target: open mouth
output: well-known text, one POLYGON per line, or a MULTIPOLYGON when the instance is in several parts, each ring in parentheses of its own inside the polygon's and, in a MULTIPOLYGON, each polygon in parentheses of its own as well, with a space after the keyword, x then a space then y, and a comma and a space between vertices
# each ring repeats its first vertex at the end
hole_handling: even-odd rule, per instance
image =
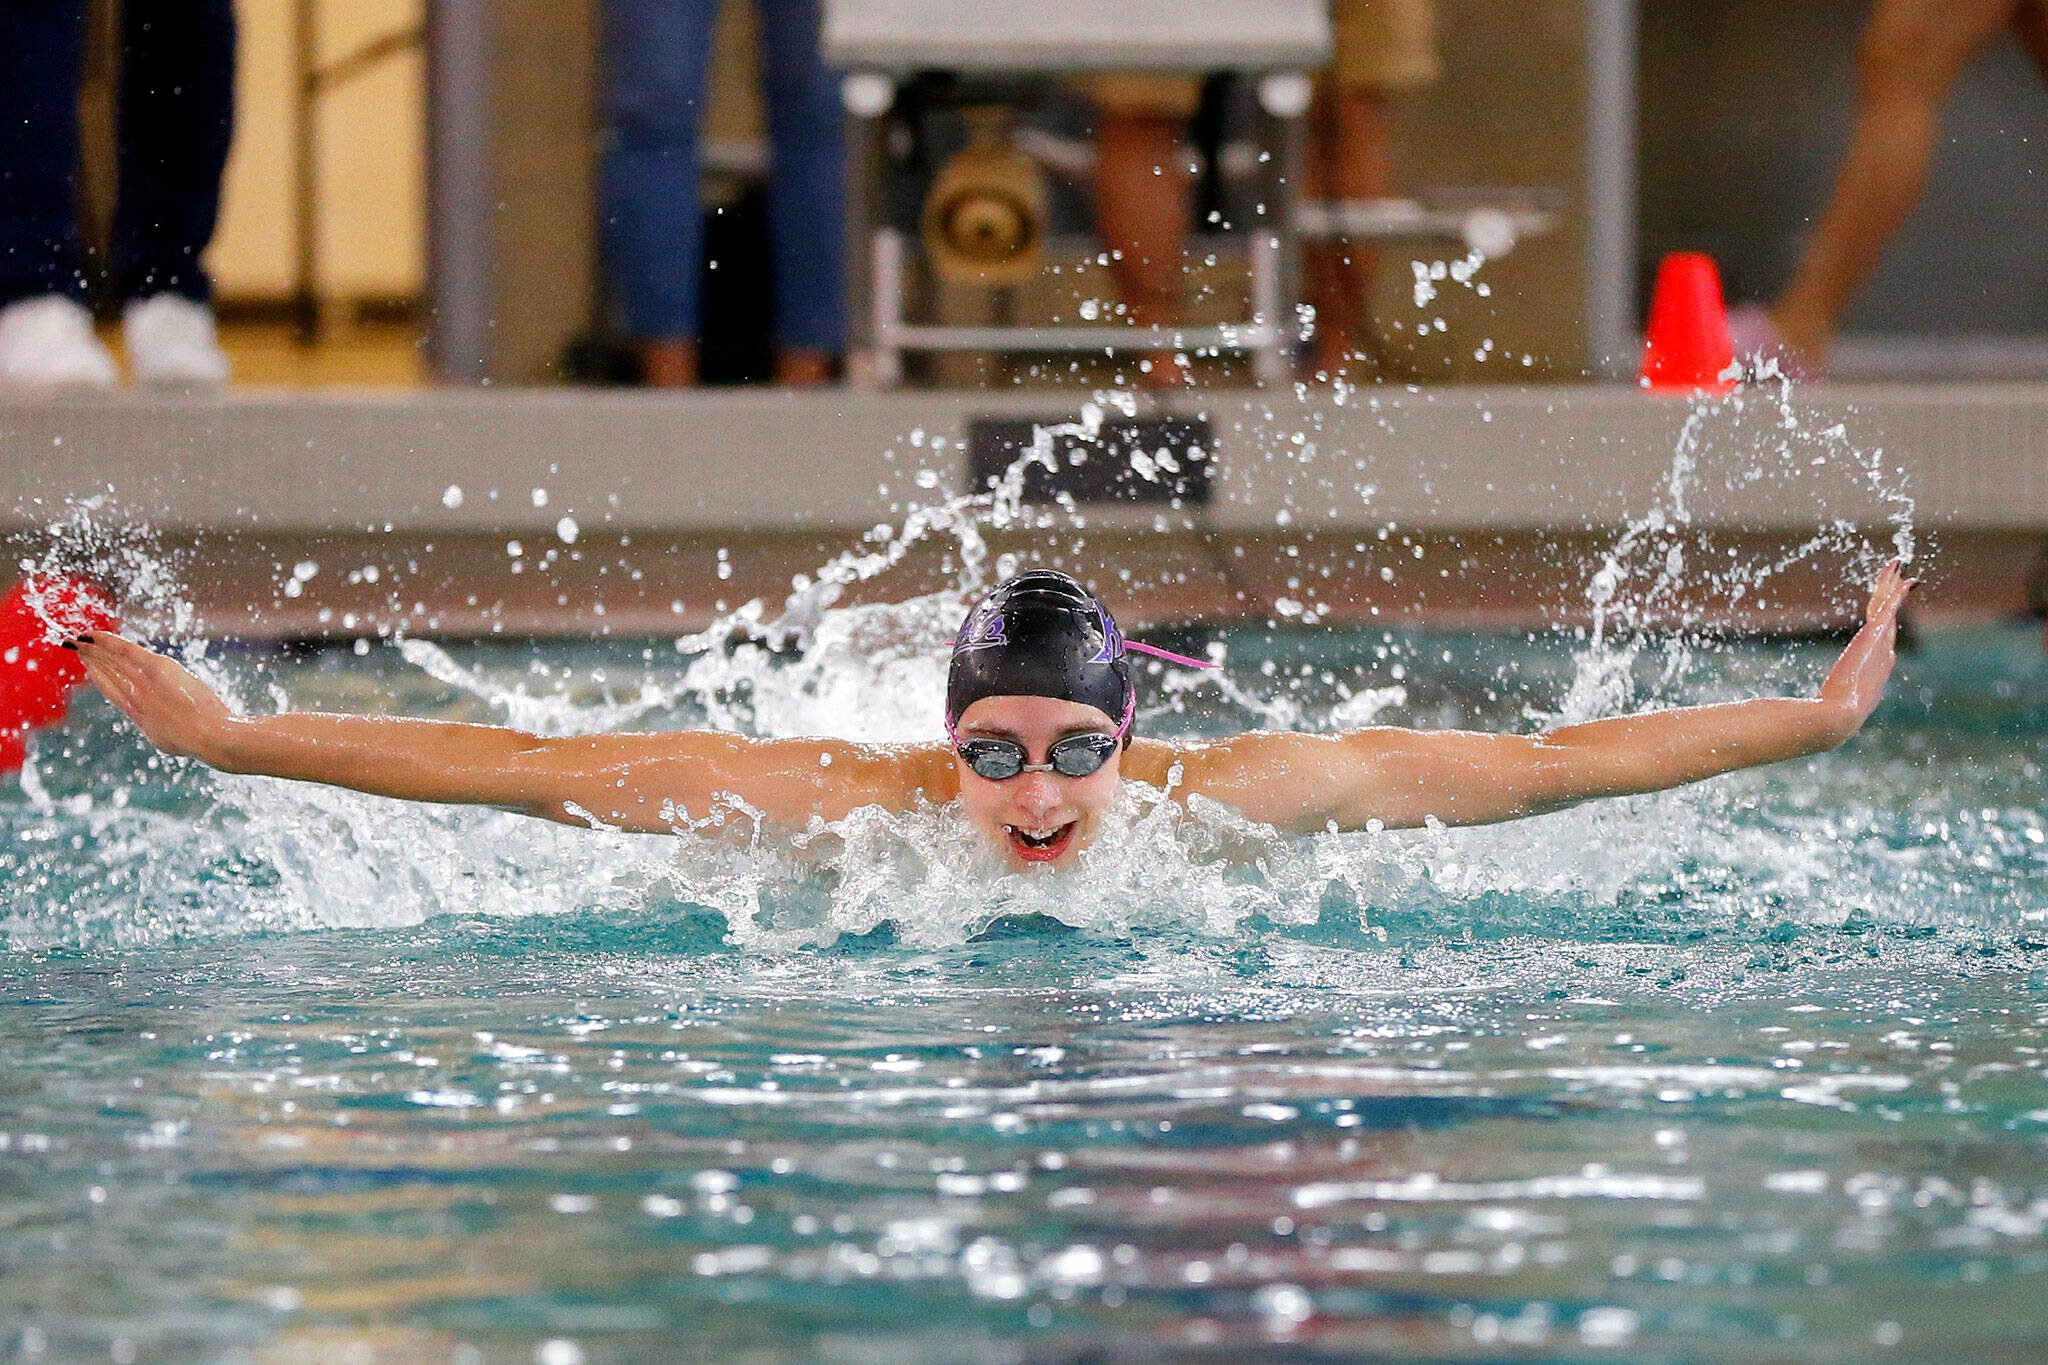
POLYGON ((1007 824, 1005 830, 1013 850, 1022 860, 1033 862, 1048 862, 1058 858, 1073 841, 1078 821, 1043 830, 1031 830, 1007 824))

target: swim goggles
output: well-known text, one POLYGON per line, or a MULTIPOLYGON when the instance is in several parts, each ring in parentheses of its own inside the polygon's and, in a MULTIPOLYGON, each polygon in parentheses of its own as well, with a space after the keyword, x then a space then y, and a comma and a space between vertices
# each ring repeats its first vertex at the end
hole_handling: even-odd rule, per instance
POLYGON ((1114 733, 1086 732, 1065 737, 1050 746, 1045 764, 1031 764, 1025 747, 1014 740, 990 738, 960 739, 949 720, 948 731, 959 757, 976 775, 991 781, 1006 781, 1027 772, 1052 772, 1077 779, 1095 774, 1121 748, 1135 716, 1136 696, 1134 689, 1128 695, 1122 716, 1114 733))
POLYGON ((1081 778, 1095 774, 1119 749, 1122 741, 1115 735, 1097 732, 1071 735, 1054 743, 1048 752, 1048 763, 1036 764, 1027 762, 1027 752, 1021 744, 1007 739, 977 738, 956 742, 956 752, 973 772, 986 780, 1005 781, 1028 772, 1053 772, 1066 777, 1081 778))

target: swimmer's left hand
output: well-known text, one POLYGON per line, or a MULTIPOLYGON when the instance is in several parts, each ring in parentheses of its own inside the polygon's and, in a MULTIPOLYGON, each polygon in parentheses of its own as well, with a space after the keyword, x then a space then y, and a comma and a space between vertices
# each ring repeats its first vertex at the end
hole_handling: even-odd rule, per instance
POLYGON ((1855 733, 1878 705, 1894 666, 1899 612, 1918 580, 1906 578, 1898 560, 1885 565, 1872 586, 1864 623, 1836 663, 1820 690, 1820 700, 1833 711, 1842 740, 1855 733))
POLYGON ((176 661, 108 631, 77 637, 73 642, 90 680, 160 750, 174 756, 192 756, 213 763, 222 739, 234 719, 228 708, 209 687, 176 661))

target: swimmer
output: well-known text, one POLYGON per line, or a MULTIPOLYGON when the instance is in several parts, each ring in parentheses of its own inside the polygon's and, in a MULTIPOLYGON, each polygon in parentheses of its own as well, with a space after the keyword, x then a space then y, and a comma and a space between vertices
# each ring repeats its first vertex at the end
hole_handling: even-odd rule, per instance
POLYGON ((1215 801, 1253 820, 1295 833, 1491 823, 1551 811, 1596 798, 1655 792, 1745 768, 1819 753, 1845 743, 1876 708, 1893 667, 1898 613, 1914 583, 1893 563, 1877 576, 1863 623, 1813 698, 1770 698, 1658 711, 1576 724, 1532 736, 1376 727, 1329 734, 1254 732, 1214 741, 1167 741, 1133 736, 1137 694, 1128 655, 1135 651, 1198 664, 1124 638, 1103 603, 1066 574, 1032 569, 993 588, 971 609, 952 647, 942 742, 885 745, 812 738, 760 739, 703 731, 551 738, 490 726, 399 718, 296 713, 240 717, 179 663, 108 632, 74 640, 91 681, 165 754, 194 757, 222 771, 312 781, 405 800, 493 806, 566 823, 658 834, 723 825, 742 809, 789 831, 875 805, 896 811, 956 801, 970 825, 1014 868, 1070 864, 1095 835, 1125 781, 1215 801))

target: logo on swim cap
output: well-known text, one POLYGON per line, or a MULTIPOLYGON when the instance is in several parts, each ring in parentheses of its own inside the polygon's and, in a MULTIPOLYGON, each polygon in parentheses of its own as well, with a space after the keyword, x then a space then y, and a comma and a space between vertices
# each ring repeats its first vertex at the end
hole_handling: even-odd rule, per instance
POLYGON ((954 653, 1004 646, 1009 643, 1004 616, 999 604, 985 599, 963 622, 954 645, 954 653))
POLYGON ((1119 629, 1107 608, 1097 599, 1093 604, 1102 629, 1103 641, 1101 651, 1089 662, 1100 663, 1114 662, 1124 654, 1126 646, 1119 629))

